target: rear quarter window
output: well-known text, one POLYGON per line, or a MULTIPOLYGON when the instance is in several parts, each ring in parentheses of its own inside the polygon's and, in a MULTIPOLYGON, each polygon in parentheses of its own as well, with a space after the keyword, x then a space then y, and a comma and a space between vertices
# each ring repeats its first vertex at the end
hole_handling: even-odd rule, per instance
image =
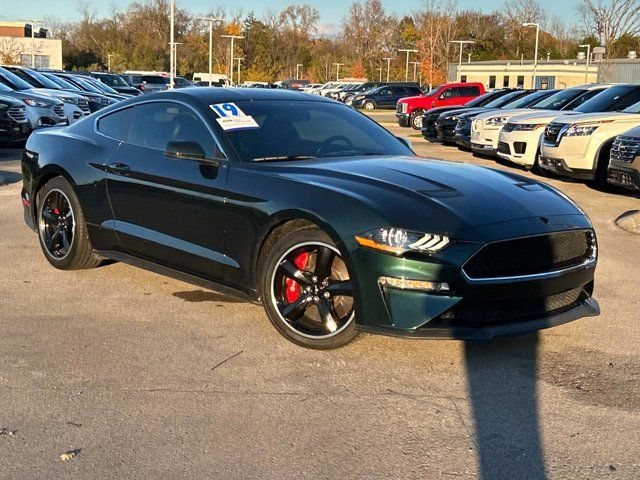
POLYGON ((128 108, 104 116, 98 120, 97 130, 104 135, 113 139, 121 141, 127 141, 129 129, 133 112, 133 108, 128 108))

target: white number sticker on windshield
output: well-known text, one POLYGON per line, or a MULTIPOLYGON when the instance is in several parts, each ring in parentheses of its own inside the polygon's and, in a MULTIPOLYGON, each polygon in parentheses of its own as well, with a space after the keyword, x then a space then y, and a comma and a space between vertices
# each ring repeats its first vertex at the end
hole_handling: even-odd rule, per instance
POLYGON ((233 103, 223 103, 221 104, 210 105, 210 108, 220 117, 216 119, 218 123, 224 131, 229 131, 247 129, 255 129, 260 127, 251 116, 245 115, 239 107, 233 103))

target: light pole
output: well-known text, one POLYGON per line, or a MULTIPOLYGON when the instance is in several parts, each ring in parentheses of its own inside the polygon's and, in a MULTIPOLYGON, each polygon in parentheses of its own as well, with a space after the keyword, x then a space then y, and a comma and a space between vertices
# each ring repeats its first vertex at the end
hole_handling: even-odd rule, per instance
POLYGON ((416 81, 417 73, 417 66, 420 65, 420 62, 411 62, 414 68, 413 69, 413 79, 414 83, 416 81))
POLYGON ((230 71, 229 81, 231 85, 232 83, 233 78, 234 62, 234 40, 237 39, 244 39, 244 36, 232 35, 221 35, 222 38, 230 38, 231 40, 231 44, 230 49, 231 47, 230 60, 230 71))
MULTIPOLYGON (((475 44, 475 42, 470 40, 452 40, 454 41, 450 41, 450 43, 455 43, 459 44, 459 57, 458 72, 458 76, 457 80, 460 81, 461 77, 462 60, 462 56, 463 50, 465 44, 475 44)), ((469 55, 469 62, 470 60, 470 53, 469 55)))
POLYGON ((532 88, 536 89, 537 71, 538 56, 539 38, 539 23, 523 23, 522 26, 525 27, 536 27, 535 55, 534 60, 534 64, 532 80, 532 88))
POLYGON ((406 54, 406 62, 405 77, 405 81, 408 81, 409 61, 409 57, 410 53, 416 53, 419 51, 415 49, 399 49, 398 52, 405 52, 406 54))
POLYGON ((393 59, 395 58, 387 57, 382 60, 388 61, 387 62, 387 71, 386 82, 389 83, 390 79, 390 64, 393 59))
POLYGON ((382 82, 382 73, 383 69, 384 68, 380 67, 377 69, 379 72, 379 81, 382 82))
POLYGON ((109 54, 107 55, 108 59, 108 73, 112 72, 111 71, 111 60, 112 54, 109 54))
POLYGON ((170 78, 169 89, 173 89, 174 85, 175 57, 174 51, 175 35, 175 0, 171 0, 170 3, 170 78))
POLYGON ((296 67, 296 80, 298 80, 300 79, 300 75, 299 72, 301 67, 303 67, 303 64, 297 64, 296 67))
POLYGON ((344 65, 343 63, 333 63, 333 66, 336 66, 336 81, 339 81, 339 75, 340 67, 344 65))
POLYGON ((174 42, 170 44, 171 51, 173 58, 173 68, 170 74, 170 89, 173 89, 175 86, 175 78, 177 75, 177 46, 184 44, 181 42, 174 42))
POLYGON ((206 21, 209 22, 209 58, 208 62, 209 72, 209 86, 212 87, 212 52, 213 30, 213 23, 217 21, 222 22, 222 19, 215 18, 211 17, 199 17, 198 20, 206 21))
POLYGON ((244 61, 244 58, 240 57, 236 59, 238 61, 237 78, 237 83, 239 86, 241 79, 241 62, 244 61))
POLYGON ((588 76, 590 64, 590 60, 591 46, 590 44, 582 44, 584 45, 579 45, 580 48, 587 48, 586 62, 585 73, 585 84, 588 83, 588 76))

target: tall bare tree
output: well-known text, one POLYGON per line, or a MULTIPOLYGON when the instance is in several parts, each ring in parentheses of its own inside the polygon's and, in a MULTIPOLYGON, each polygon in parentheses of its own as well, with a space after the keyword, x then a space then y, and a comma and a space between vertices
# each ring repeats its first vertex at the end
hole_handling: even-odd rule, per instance
POLYGON ((597 32, 602 43, 607 49, 607 56, 612 54, 611 48, 614 42, 622 36, 626 34, 633 36, 640 36, 640 0, 582 0, 582 4, 579 8, 582 13, 587 33, 597 32))

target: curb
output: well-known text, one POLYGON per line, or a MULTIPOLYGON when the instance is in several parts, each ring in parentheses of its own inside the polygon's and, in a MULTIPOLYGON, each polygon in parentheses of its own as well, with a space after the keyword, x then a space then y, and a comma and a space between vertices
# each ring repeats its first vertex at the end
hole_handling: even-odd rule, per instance
POLYGON ((640 235, 640 210, 633 210, 624 213, 617 218, 615 222, 617 226, 626 231, 630 233, 640 235))

